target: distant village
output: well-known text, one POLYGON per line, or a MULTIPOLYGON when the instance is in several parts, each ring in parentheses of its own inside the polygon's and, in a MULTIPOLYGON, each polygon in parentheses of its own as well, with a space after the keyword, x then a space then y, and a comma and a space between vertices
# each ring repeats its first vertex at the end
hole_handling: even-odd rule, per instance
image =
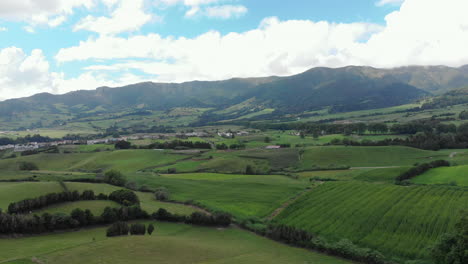
MULTIPOLYGON (((42 148, 64 145, 85 145, 108 144, 114 144, 120 141, 140 140, 149 139, 165 139, 174 137, 180 139, 186 139, 190 137, 211 137, 214 135, 206 132, 188 132, 186 133, 160 134, 143 135, 139 135, 123 136, 116 138, 106 138, 87 140, 62 140, 47 142, 30 142, 26 144, 14 144, 0 146, 0 150, 12 150, 15 152, 19 152, 35 150, 42 148)), ((244 136, 249 135, 249 132, 243 131, 234 132, 228 131, 230 132, 218 132, 217 135, 224 138, 232 138, 236 136, 244 136)))

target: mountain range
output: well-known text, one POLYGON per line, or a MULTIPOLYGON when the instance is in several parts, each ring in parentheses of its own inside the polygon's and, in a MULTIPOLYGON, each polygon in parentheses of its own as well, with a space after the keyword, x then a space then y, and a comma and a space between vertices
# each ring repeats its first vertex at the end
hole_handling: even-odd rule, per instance
POLYGON ((6 100, 0 103, 1 122, 10 122, 29 113, 62 114, 74 116, 86 113, 107 113, 127 111, 133 109, 166 111, 177 107, 208 108, 219 111, 241 104, 260 109, 272 109, 279 113, 298 113, 326 108, 338 112, 379 108, 406 104, 422 98, 441 94, 468 85, 468 65, 457 68, 442 66, 413 66, 388 69, 380 69, 369 67, 352 66, 340 68, 314 68, 300 74, 286 77, 238 78, 222 81, 196 81, 184 83, 158 83, 146 82, 116 88, 102 87, 95 90, 82 90, 60 95, 56 95, 44 93, 24 98, 6 100))

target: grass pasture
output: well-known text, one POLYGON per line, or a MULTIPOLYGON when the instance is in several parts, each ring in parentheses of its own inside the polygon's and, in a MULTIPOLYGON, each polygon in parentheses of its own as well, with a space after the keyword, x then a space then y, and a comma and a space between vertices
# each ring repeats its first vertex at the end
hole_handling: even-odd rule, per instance
POLYGON ((352 181, 348 182, 330 182, 322 184, 300 198, 288 207, 274 219, 276 222, 301 228, 330 239, 336 239, 347 238, 361 245, 374 248, 384 253, 410 258, 428 258, 428 247, 436 241, 440 235, 452 231, 455 224, 459 219, 462 211, 468 203, 468 191, 464 189, 439 186, 417 186, 405 187, 386 184, 377 184, 352 181))
POLYGON ((60 184, 56 182, 2 182, 0 185, 0 208, 7 210, 10 203, 20 201, 26 199, 33 198, 50 193, 55 192, 60 192, 64 191, 60 184))
POLYGON ((78 208, 84 210, 88 209, 95 215, 101 215, 106 207, 111 207, 118 208, 121 206, 117 203, 112 201, 94 200, 96 201, 86 201, 68 202, 50 206, 33 212, 40 215, 47 212, 51 214, 62 213, 69 215, 73 210, 78 208))
MULTIPOLYGON (((156 211, 160 208, 164 208, 170 212, 184 215, 188 215, 198 210, 195 208, 181 204, 170 203, 157 201, 154 197, 152 193, 135 192, 139 198, 142 209, 146 210, 150 214, 156 211)), ((68 182, 66 185, 68 189, 72 191, 76 190, 80 192, 87 190, 93 190, 97 194, 101 193, 108 194, 112 192, 121 188, 114 186, 106 184, 77 183, 72 182, 68 182)))
POLYGON ((105 228, 84 229, 78 232, 70 232, 13 239, 0 239, 0 263, 25 263, 32 264, 31 258, 48 264, 61 263, 75 264, 87 263, 91 264, 106 263, 142 263, 164 263, 168 264, 197 263, 230 264, 265 263, 298 263, 343 264, 351 262, 301 249, 291 247, 266 239, 236 228, 221 229, 197 227, 181 224, 175 224, 155 222, 156 231, 152 235, 105 238, 105 228))
POLYGON ((144 185, 154 189, 162 186, 168 188, 171 193, 171 199, 179 201, 195 201, 213 210, 217 210, 231 213, 234 217, 242 218, 254 216, 261 217, 266 217, 283 203, 305 188, 308 185, 302 181, 298 181, 287 177, 274 175, 253 175, 245 177, 244 176, 228 179, 231 175, 222 176, 218 174, 213 174, 225 179, 219 180, 193 179, 181 179, 140 173, 130 177, 131 180, 136 182, 140 186, 144 185))
POLYGON ((423 174, 411 179, 411 182, 418 184, 440 184, 464 186, 468 186, 468 164, 463 166, 441 167, 430 170, 423 174))
POLYGON ((355 167, 371 167, 394 166, 410 166, 416 163, 420 163, 430 161, 437 159, 447 159, 450 157, 446 153, 422 150, 413 148, 396 146, 372 147, 364 147, 328 146, 321 147, 311 147, 306 149, 299 164, 299 169, 305 170, 312 169, 316 167, 330 167, 344 165, 355 167))

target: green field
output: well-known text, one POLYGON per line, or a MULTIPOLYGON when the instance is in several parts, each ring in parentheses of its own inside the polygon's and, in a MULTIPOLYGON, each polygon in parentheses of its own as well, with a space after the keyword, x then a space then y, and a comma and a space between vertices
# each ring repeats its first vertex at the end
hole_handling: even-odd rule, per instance
POLYGON ((440 235, 452 231, 455 224, 468 203, 468 193, 467 189, 437 186, 420 186, 404 187, 386 184, 376 184, 352 181, 350 182, 331 182, 322 184, 297 200, 274 219, 277 222, 297 227, 332 240, 337 239, 347 238, 361 245, 374 248, 385 254, 396 255, 411 258, 428 258, 428 247, 436 241, 440 235))
POLYGON ((50 193, 56 192, 62 192, 64 191, 60 184, 56 182, 28 182, 12 183, 8 183, 2 182, 0 185, 0 208, 7 210, 9 204, 13 202, 17 202, 26 199, 33 198, 50 193))
MULTIPOLYGON (((184 215, 188 215, 198 210, 189 206, 179 204, 157 201, 154 197, 152 193, 135 192, 139 198, 142 209, 146 210, 150 214, 156 211, 160 208, 164 208, 170 212, 184 215)), ((114 191, 122 188, 106 184, 77 183, 71 182, 66 183, 67 188, 72 191, 76 190, 80 192, 87 190, 93 190, 96 194, 100 193, 109 194, 114 191)))
POLYGON ((340 259, 289 246, 266 239, 236 228, 220 229, 197 227, 181 224, 155 223, 156 229, 152 236, 134 236, 111 238, 105 238, 105 228, 86 229, 78 232, 70 232, 13 239, 0 239, 0 263, 25 263, 32 264, 31 259, 42 261, 37 263, 66 263, 73 264, 90 263, 165 263, 169 264, 186 263, 240 264, 255 263, 303 263, 331 264, 352 263, 340 259))
POLYGON ((468 186, 468 166, 467 165, 463 166, 443 167, 432 169, 423 174, 411 179, 411 182, 418 184, 446 184, 462 186, 468 186))
POLYGON ((95 201, 85 201, 69 202, 55 205, 44 208, 36 211, 32 212, 39 215, 46 212, 51 214, 62 213, 69 215, 73 210, 78 208, 83 210, 88 209, 95 215, 101 215, 106 207, 112 207, 117 208, 121 206, 117 203, 112 201, 107 201, 97 200, 95 201))
POLYGON ((393 166, 407 166, 419 163, 430 161, 434 159, 447 159, 449 158, 448 154, 441 152, 429 151, 406 147, 395 146, 387 147, 356 147, 334 146, 326 146, 322 147, 311 147, 306 149, 299 164, 299 168, 305 170, 312 169, 315 167, 331 167, 339 165, 345 165, 353 167, 370 167, 393 166))
POLYGON ((304 182, 295 180, 284 176, 268 175, 254 175, 247 177, 236 177, 234 178, 230 175, 223 176, 214 174, 224 179, 220 180, 192 179, 182 179, 139 173, 140 174, 131 175, 129 179, 136 182, 139 186, 144 185, 154 189, 162 186, 168 188, 171 193, 171 199, 179 201, 194 201, 213 210, 228 212, 237 217, 243 218, 252 216, 263 217, 267 216, 283 203, 305 188, 307 186, 304 182))

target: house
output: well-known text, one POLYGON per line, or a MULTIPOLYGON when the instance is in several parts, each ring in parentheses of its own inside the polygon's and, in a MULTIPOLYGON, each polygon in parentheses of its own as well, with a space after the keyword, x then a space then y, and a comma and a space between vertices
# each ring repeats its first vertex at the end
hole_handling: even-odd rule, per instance
POLYGON ((270 146, 266 146, 265 149, 280 149, 281 147, 282 146, 274 145, 268 145, 270 146))

